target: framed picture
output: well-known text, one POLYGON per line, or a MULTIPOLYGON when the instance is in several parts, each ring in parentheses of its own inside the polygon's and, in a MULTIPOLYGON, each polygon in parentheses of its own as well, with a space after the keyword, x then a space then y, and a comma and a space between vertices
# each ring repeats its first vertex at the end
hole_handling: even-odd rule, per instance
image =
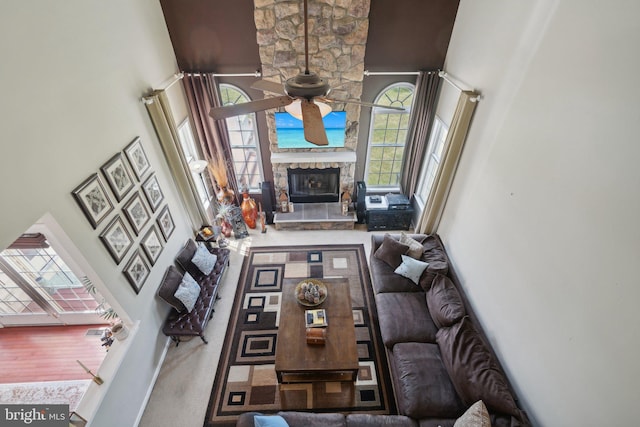
POLYGON ((162 251, 164 244, 161 235, 156 226, 152 226, 142 240, 141 244, 143 249, 149 260, 151 265, 154 265, 159 256, 162 251))
POLYGON ((114 156, 106 163, 101 168, 101 170, 104 175, 118 202, 120 202, 134 186, 134 183, 131 175, 125 163, 124 157, 121 152, 114 156))
POLYGON ((169 210, 168 205, 163 208, 158 216, 157 221, 158 225, 166 242, 174 230, 176 228, 169 210))
POLYGON ((149 220, 150 218, 150 214, 139 192, 136 192, 125 205, 123 209, 136 235, 139 235, 142 230, 149 220))
POLYGON ((160 188, 157 180, 157 176, 154 174, 148 178, 142 187, 145 195, 153 212, 157 210, 161 203, 164 198, 163 194, 160 188))
POLYGON ((116 216, 100 235, 102 241, 117 264, 119 264, 133 244, 133 240, 123 221, 121 216, 116 216))
POLYGON ((145 152, 142 146, 140 137, 136 137, 124 150, 125 153, 136 176, 138 181, 142 181, 142 179, 146 173, 150 171, 150 164, 147 157, 145 152))
POLYGON ((141 249, 136 250, 131 258, 124 268, 123 273, 130 283, 137 295, 150 273, 150 268, 140 250, 141 249))
POLYGON ((94 173, 81 184, 72 191, 72 194, 81 208, 94 229, 96 229, 98 225, 113 209, 113 205, 97 173, 94 173))

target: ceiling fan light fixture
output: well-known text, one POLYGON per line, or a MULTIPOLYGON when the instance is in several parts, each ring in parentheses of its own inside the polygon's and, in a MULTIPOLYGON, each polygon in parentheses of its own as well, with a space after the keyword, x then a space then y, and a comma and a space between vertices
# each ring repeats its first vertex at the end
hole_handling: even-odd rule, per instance
MULTIPOLYGON (((301 103, 301 99, 296 99, 290 104, 285 106, 285 111, 295 118, 299 120, 303 120, 302 114, 301 103)), ((319 107, 320 111, 322 117, 324 117, 332 111, 332 108, 328 104, 318 101, 312 102, 319 107)))

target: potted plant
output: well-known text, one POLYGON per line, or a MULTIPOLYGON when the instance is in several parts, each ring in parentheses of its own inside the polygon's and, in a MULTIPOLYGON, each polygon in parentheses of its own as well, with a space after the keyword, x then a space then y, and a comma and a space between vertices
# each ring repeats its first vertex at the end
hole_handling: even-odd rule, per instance
POLYGON ((217 221, 222 228, 221 230, 223 235, 230 238, 232 230, 232 226, 229 221, 231 216, 231 210, 233 206, 228 203, 220 203, 218 206, 216 218, 217 221))
POLYGON ((97 294, 97 290, 95 286, 87 276, 85 276, 81 279, 85 288, 91 294, 95 296, 99 295, 100 299, 99 303, 95 310, 104 319, 110 322, 112 326, 110 327, 111 335, 118 340, 123 340, 127 338, 129 332, 127 326, 120 320, 116 311, 110 306, 102 295, 97 294))

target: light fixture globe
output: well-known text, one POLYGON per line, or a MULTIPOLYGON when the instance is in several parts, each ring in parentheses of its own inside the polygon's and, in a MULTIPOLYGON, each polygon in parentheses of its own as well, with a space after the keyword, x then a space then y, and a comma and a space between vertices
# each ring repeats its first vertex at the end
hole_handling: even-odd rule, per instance
POLYGON ((315 97, 319 97, 326 96, 330 90, 329 82, 319 77, 316 73, 309 72, 307 73, 301 73, 294 77, 287 79, 284 85, 284 89, 286 94, 294 98, 302 98, 311 99, 315 97))
MULTIPOLYGON (((303 120, 301 105, 301 99, 296 99, 290 104, 284 107, 285 111, 295 118, 299 120, 303 120)), ((332 108, 328 104, 314 100, 314 104, 319 107, 321 116, 324 117, 332 111, 332 108)))

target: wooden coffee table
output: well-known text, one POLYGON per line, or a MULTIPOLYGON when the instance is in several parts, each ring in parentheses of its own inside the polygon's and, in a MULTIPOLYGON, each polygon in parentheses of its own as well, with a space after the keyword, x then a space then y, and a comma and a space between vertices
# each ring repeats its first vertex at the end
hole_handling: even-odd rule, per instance
POLYGON ((295 287, 300 280, 285 279, 283 284, 279 326, 278 331, 275 358, 275 369, 278 381, 282 383, 325 381, 355 381, 359 367, 354 325, 348 280, 341 279, 320 279, 327 286, 328 292, 326 300, 317 307, 307 307, 297 303, 295 295, 295 287), (304 311, 311 308, 322 308, 326 310, 328 325, 326 329, 326 343, 322 345, 311 345, 306 343, 306 333, 304 311))

